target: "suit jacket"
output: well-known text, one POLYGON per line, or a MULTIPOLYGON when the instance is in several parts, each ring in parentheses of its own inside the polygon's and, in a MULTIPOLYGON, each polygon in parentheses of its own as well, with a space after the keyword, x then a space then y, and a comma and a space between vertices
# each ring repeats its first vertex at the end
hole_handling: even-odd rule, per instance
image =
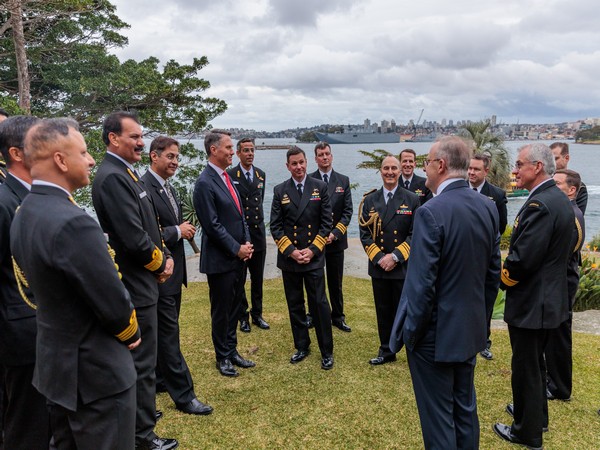
POLYGON ((416 213, 408 271, 390 341, 393 351, 402 340, 410 350, 414 350, 424 337, 435 343, 434 358, 436 362, 464 362, 485 348, 487 335, 487 318, 496 298, 500 273, 500 258, 497 210, 491 202, 469 188, 467 181, 459 180, 450 184, 438 195, 419 208, 416 213))
POLYGON ((123 275, 123 281, 130 293, 136 307, 148 306, 158 303, 158 284, 154 275, 163 271, 166 263, 165 250, 155 208, 151 197, 142 181, 121 161, 111 155, 107 154, 100 165, 92 186, 92 199, 101 227, 109 237, 109 243, 116 253, 116 261, 123 275))
POLYGON ((178 239, 177 227, 182 221, 182 209, 181 204, 174 189, 171 190, 177 205, 177 217, 164 189, 153 174, 148 171, 141 178, 145 185, 147 190, 151 197, 156 208, 164 242, 171 254, 174 260, 174 267, 172 276, 165 282, 158 285, 159 295, 173 295, 181 292, 182 283, 187 286, 187 273, 185 252, 183 239, 178 239))
POLYGON ((406 275, 407 263, 411 250, 411 238, 413 231, 413 224, 414 214, 421 204, 417 195, 398 186, 393 197, 385 204, 383 188, 367 194, 364 198, 361 211, 359 228, 361 242, 369 258, 368 273, 372 278, 404 279, 406 275), (381 258, 389 253, 393 253, 400 261, 392 271, 386 272, 378 264, 381 258), (371 225, 363 225, 369 221, 374 221, 371 225))
MULTIPOLYGON (((0 364, 13 366, 35 364, 36 314, 35 310, 25 303, 18 290, 13 269, 12 256, 10 249, 10 229, 16 210, 20 205, 29 192, 15 177, 9 175, 4 184, 0 185, 0 364)), ((30 294, 28 288, 26 294, 30 294)))
POLYGON ((252 183, 248 183, 240 164, 228 170, 227 171, 241 198, 242 206, 244 211, 245 219, 249 229, 250 239, 253 245, 255 251, 266 251, 266 233, 263 206, 266 182, 266 174, 260 169, 253 165, 253 176, 252 183))
POLYGON ((306 176, 302 197, 300 197, 293 179, 291 178, 275 187, 270 219, 270 230, 278 248, 277 267, 284 271, 303 272, 323 268, 325 263, 324 252, 327 238, 332 228, 332 213, 326 184, 322 181, 306 176), (295 249, 311 249, 314 255, 309 264, 299 264, 289 256, 295 249))
MULTIPOLYGON (((207 165, 196 182, 193 197, 194 207, 202 228, 200 267, 200 272, 208 274, 224 273, 234 270, 240 270, 243 265, 237 255, 242 245, 251 239, 244 216, 238 209, 236 204, 222 178, 211 166, 207 165)), ((241 207, 241 199, 236 190, 236 194, 241 207)))
POLYGON ((508 254, 504 262, 502 273, 502 288, 506 290, 506 299, 504 319, 507 324, 517 327, 531 329, 548 329, 557 327, 568 318, 567 262, 572 252, 573 236, 575 232, 573 210, 567 197, 556 186, 554 180, 549 180, 536 189, 527 200, 517 215, 514 224, 508 254))
MULTIPOLYGON (((327 184, 327 189, 332 211, 332 233, 336 239, 326 246, 326 251, 330 253, 343 251, 348 248, 347 229, 352 218, 353 209, 350 185, 348 177, 333 170, 332 170, 330 178, 327 184)), ((319 170, 308 175, 321 181, 322 179, 319 170)))
MULTIPOLYGON (((419 197, 421 205, 432 198, 434 196, 429 189, 425 184, 426 178, 417 175, 413 173, 413 176, 409 186, 408 190, 414 193, 419 197)), ((401 176, 400 181, 401 186, 404 187, 403 180, 401 176)))
POLYGON ((576 203, 580 210, 584 215, 587 207, 588 197, 588 193, 586 185, 582 182, 580 188, 576 197, 576 203))
POLYGON ((131 354, 126 345, 140 338, 135 312, 128 292, 120 280, 115 264, 109 255, 104 235, 95 220, 69 200, 69 196, 57 187, 34 185, 15 216, 11 230, 11 248, 15 259, 24 273, 36 299, 37 309, 37 353, 33 384, 47 399, 72 411, 76 411, 79 400, 85 404, 123 391, 134 385, 137 377, 131 354))
POLYGON ((499 217, 499 232, 501 236, 504 232, 507 225, 507 199, 505 191, 500 188, 485 181, 480 193, 486 196, 495 202, 496 207, 498 211, 499 217))

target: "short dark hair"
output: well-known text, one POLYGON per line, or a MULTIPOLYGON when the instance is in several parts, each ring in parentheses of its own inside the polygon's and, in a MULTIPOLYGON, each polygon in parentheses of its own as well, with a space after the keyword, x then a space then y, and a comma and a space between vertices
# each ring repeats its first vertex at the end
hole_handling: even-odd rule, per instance
POLYGON ((162 152, 167 148, 173 145, 179 146, 179 142, 171 137, 163 136, 157 136, 151 143, 150 147, 149 152, 155 152, 159 156, 161 156, 162 152))
POLYGON ((39 154, 43 152, 47 144, 53 142, 62 137, 69 136, 69 130, 72 129, 79 132, 79 126, 77 122, 70 118, 53 118, 51 119, 42 119, 27 133, 25 149, 25 158, 30 162, 36 161, 39 154))
POLYGON ((10 168, 13 162, 8 151, 12 146, 24 150, 24 143, 27 132, 31 127, 41 120, 33 116, 26 116, 20 115, 9 117, 0 124, 0 152, 8 168, 10 168))
POLYGON ((7 117, 7 118, 11 116, 10 115, 5 109, 0 108, 0 115, 7 117))
POLYGON ((329 148, 331 151, 331 147, 329 143, 325 142, 318 142, 315 146, 314 150, 315 156, 317 156, 318 150, 322 150, 326 148, 329 148))
POLYGON ((565 183, 570 187, 576 187, 576 193, 578 193, 580 189, 581 185, 581 178, 578 172, 568 169, 560 169, 555 171, 555 174, 565 174, 566 176, 565 183))
POLYGON ((254 146, 255 139, 251 137, 246 136, 241 138, 237 141, 236 147, 238 152, 241 150, 241 146, 243 143, 247 143, 249 142, 253 144, 254 146))
POLYGON ((406 152, 411 153, 414 157, 416 160, 416 152, 412 149, 408 148, 403 150, 399 153, 399 158, 397 159, 401 160, 402 158, 402 154, 406 152))
POLYGON ((569 147, 567 143, 561 142, 556 142, 550 145, 550 149, 552 150, 555 148, 560 148, 560 153, 563 157, 564 156, 569 154, 569 147))
POLYGON ((207 156, 210 156, 210 147, 214 145, 218 144, 223 136, 231 136, 231 132, 221 129, 212 129, 205 135, 204 144, 207 156))
POLYGON ((122 111, 117 111, 119 112, 114 112, 107 116, 104 121, 103 124, 102 138, 104 143, 108 146, 110 142, 109 137, 109 133, 114 133, 120 135, 122 131, 122 119, 128 118, 133 120, 139 124, 139 120, 136 114, 132 112, 122 111))
POLYGON ((484 167, 487 170, 490 166, 490 157, 487 155, 480 153, 476 154, 474 154, 471 158, 479 161, 483 161, 484 167))
POLYGON ((304 151, 304 150, 297 146, 293 146, 287 151, 286 156, 286 161, 289 162, 290 157, 298 154, 302 154, 306 159, 306 155, 304 151))

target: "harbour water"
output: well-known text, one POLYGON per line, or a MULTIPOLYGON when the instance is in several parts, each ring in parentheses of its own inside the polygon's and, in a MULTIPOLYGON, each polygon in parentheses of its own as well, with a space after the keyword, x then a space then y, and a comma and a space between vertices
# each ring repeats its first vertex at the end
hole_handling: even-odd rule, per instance
MULTIPOLYGON (((396 155, 405 148, 413 148, 418 155, 427 153, 432 145, 429 141, 410 143, 348 144, 331 145, 334 157, 333 168, 349 177, 351 183, 357 186, 352 192, 354 211, 354 217, 348 229, 349 236, 358 237, 358 225, 357 212, 360 201, 364 193, 382 186, 382 181, 378 171, 355 168, 359 163, 366 159, 358 150, 372 151, 376 149, 384 149, 396 155)), ((570 142, 570 159, 569 168, 579 172, 587 187, 589 196, 587 210, 585 215, 586 227, 586 241, 600 233, 600 145, 584 145, 570 142)), ((289 178, 290 174, 285 165, 286 150, 257 150, 255 157, 255 164, 266 172, 265 216, 268 222, 274 186, 289 178)), ((508 199, 508 220, 511 225, 526 197, 508 199)), ((314 158, 314 144, 297 143, 306 152, 308 161, 308 172, 314 172, 317 168, 314 158)), ((295 144, 294 140, 276 139, 257 139, 256 145, 295 144)), ((513 164, 518 148, 530 142, 507 141, 506 145, 511 154, 513 164)), ((192 141, 198 148, 203 149, 203 141, 192 141)), ((424 177, 422 169, 418 168, 415 173, 424 177)), ((234 165, 239 162, 234 155, 234 165)), ((543 142, 550 145, 553 141, 543 142)))

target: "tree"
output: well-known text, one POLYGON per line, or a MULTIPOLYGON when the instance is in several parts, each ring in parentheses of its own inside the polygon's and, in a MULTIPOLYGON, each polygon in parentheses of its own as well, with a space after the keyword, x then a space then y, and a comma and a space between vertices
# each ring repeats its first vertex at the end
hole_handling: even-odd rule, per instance
POLYGON ((510 181, 510 160, 508 151, 504 144, 504 139, 500 136, 488 131, 490 123, 486 120, 465 125, 459 133, 472 147, 474 154, 484 154, 490 157, 491 161, 490 171, 487 177, 489 182, 504 189, 507 187, 510 181))
MULTIPOLYGON (((357 165, 357 168, 372 169, 379 171, 384 158, 388 156, 396 156, 399 160, 401 155, 394 155, 390 152, 386 150, 382 149, 377 149, 371 152, 362 150, 357 150, 362 154, 370 159, 363 161, 357 165)), ((426 159, 427 155, 419 155, 416 157, 415 164, 417 167, 421 167, 424 159, 426 159)))

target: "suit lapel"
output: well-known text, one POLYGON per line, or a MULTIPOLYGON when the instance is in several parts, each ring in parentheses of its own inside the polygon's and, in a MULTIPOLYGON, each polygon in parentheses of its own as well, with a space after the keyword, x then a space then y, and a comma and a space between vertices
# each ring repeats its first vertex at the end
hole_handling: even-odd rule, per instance
POLYGON ((305 184, 303 188, 303 193, 302 197, 298 206, 298 215, 301 215, 304 210, 308 204, 312 195, 313 190, 315 187, 311 177, 307 176, 305 180, 305 184))
POLYGON ((328 192, 331 202, 333 199, 333 195, 337 186, 338 179, 336 173, 332 169, 331 174, 327 187, 328 192))
MULTIPOLYGON (((384 217, 382 221, 382 228, 384 228, 391 220, 394 216, 396 212, 399 201, 400 193, 400 186, 398 186, 393 197, 387 203, 384 217)), ((385 198, 384 203, 385 205, 385 198)))
MULTIPOLYGON (((241 211, 239 210, 226 185, 225 184, 225 180, 221 179, 217 171, 210 166, 207 167, 211 170, 209 173, 212 178, 215 185, 217 186, 233 205, 236 211, 241 215, 241 211)), ((234 187, 234 191, 237 196, 241 209, 241 200, 234 187)))
MULTIPOLYGON (((175 216, 175 212, 168 198, 164 188, 160 184, 158 180, 151 174, 145 180, 150 182, 152 188, 155 189, 162 201, 170 212, 174 220, 177 221, 177 217, 175 216)), ((177 204, 177 199, 176 202, 177 204)))

